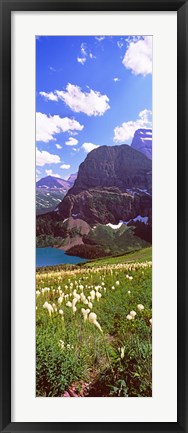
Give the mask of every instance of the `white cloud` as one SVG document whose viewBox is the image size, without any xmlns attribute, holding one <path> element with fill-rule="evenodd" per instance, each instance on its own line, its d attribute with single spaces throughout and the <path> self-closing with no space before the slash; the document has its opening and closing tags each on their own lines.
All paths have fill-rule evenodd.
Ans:
<svg viewBox="0 0 188 433">
<path fill-rule="evenodd" d="M 40 92 L 40 95 L 48 99 L 52 100 L 52 94 L 55 96 L 54 100 L 57 101 L 58 99 L 63 101 L 67 105 L 75 112 L 82 112 L 90 116 L 94 115 L 95 116 L 100 116 L 104 114 L 110 107 L 109 103 L 109 99 L 106 95 L 102 95 L 99 91 L 95 91 L 91 89 L 89 92 L 83 92 L 79 86 L 68 83 L 66 87 L 66 91 L 62 91 L 56 90 L 53 93 Z M 83 125 L 82 128 L 71 128 L 79 130 L 83 129 Z M 42 116 L 48 117 L 45 115 Z"/>
<path fill-rule="evenodd" d="M 95 57 L 90 51 L 89 55 L 90 59 L 96 59 L 96 55 Z"/>
<path fill-rule="evenodd" d="M 53 136 L 56 134 L 72 130 L 78 130 L 80 131 L 85 127 L 82 125 L 77 121 L 73 119 L 67 118 L 69 117 L 62 118 L 57 115 L 52 116 L 37 112 L 36 115 L 36 141 L 42 141 L 47 143 L 51 140 L 55 140 L 57 139 Z"/>
<path fill-rule="evenodd" d="M 87 45 L 84 43 L 82 43 L 80 49 L 80 55 L 81 56 L 77 57 L 77 61 L 83 65 L 84 65 L 87 59 L 87 53 L 86 48 L 87 50 Z"/>
<path fill-rule="evenodd" d="M 133 137 L 136 130 L 142 128 L 151 128 L 152 126 L 152 112 L 149 110 L 145 109 L 139 113 L 138 117 L 139 118 L 134 121 L 123 122 L 121 126 L 117 126 L 114 130 L 114 142 L 124 142 L 129 139 Z"/>
<path fill-rule="evenodd" d="M 89 51 L 86 43 L 82 43 L 80 49 L 80 54 L 77 58 L 77 61 L 83 65 L 84 65 L 86 61 L 88 58 L 93 59 L 97 58 L 90 52 L 88 54 L 88 50 Z"/>
<path fill-rule="evenodd" d="M 64 143 L 69 146 L 74 146 L 78 144 L 78 140 L 72 137 L 68 137 L 70 138 Z"/>
<path fill-rule="evenodd" d="M 78 132 L 74 131 L 69 131 L 69 134 L 72 136 L 74 136 L 78 135 Z"/>
<path fill-rule="evenodd" d="M 77 61 L 83 65 L 84 65 L 85 61 L 86 63 L 86 58 L 77 57 Z"/>
<path fill-rule="evenodd" d="M 102 95 L 100 92 L 92 90 L 91 88 L 89 92 L 83 92 L 79 86 L 68 83 L 66 87 L 66 91 L 60 91 L 56 90 L 55 93 L 59 99 L 64 101 L 66 105 L 67 105 L 75 112 L 82 112 L 90 116 L 100 116 L 104 114 L 110 107 L 108 103 L 110 99 L 106 95 Z"/>
<path fill-rule="evenodd" d="M 117 44 L 118 48 L 122 49 L 121 48 L 123 47 L 124 43 L 120 41 L 117 41 Z"/>
<path fill-rule="evenodd" d="M 55 177 L 60 178 L 60 175 L 58 174 L 54 174 L 52 170 L 50 168 L 49 170 L 47 169 L 46 168 L 45 172 L 48 176 L 52 176 Z"/>
<path fill-rule="evenodd" d="M 78 148 L 73 148 L 73 151 L 78 152 L 81 150 Z"/>
<path fill-rule="evenodd" d="M 100 42 L 105 39 L 105 36 L 96 36 L 95 39 Z"/>
<path fill-rule="evenodd" d="M 87 44 L 86 43 L 82 43 L 80 48 L 81 52 L 81 53 L 83 56 L 87 56 L 87 50 L 86 52 L 87 48 Z"/>
<path fill-rule="evenodd" d="M 62 169 L 69 169 L 71 167 L 70 164 L 64 164 L 59 167 Z"/>
<path fill-rule="evenodd" d="M 132 40 L 129 44 L 124 56 L 122 63 L 126 68 L 131 70 L 133 74 L 137 75 L 141 74 L 141 75 L 145 76 L 152 73 L 152 37 L 150 36 L 146 36 L 142 38 L 137 38 L 136 41 Z"/>
<path fill-rule="evenodd" d="M 42 91 L 43 92 L 39 92 L 39 94 L 47 100 L 54 101 L 58 101 L 57 95 L 56 95 L 52 92 L 47 93 Z"/>
<path fill-rule="evenodd" d="M 54 67 L 50 66 L 49 65 L 49 69 L 53 72 L 56 72 L 56 69 Z"/>
<path fill-rule="evenodd" d="M 41 173 L 39 169 L 36 169 L 36 174 L 41 174 Z"/>
<path fill-rule="evenodd" d="M 59 144 L 55 144 L 56 148 L 58 149 L 62 149 L 62 146 Z"/>
<path fill-rule="evenodd" d="M 113 80 L 115 81 L 113 82 L 119 82 L 121 80 L 117 77 L 116 76 Z"/>
<path fill-rule="evenodd" d="M 39 166 L 44 166 L 46 164 L 60 163 L 61 161 L 59 156 L 58 155 L 50 154 L 49 152 L 45 151 L 41 151 L 37 149 L 36 150 L 36 165 Z"/>
<path fill-rule="evenodd" d="M 82 146 L 82 147 L 86 153 L 88 153 L 96 148 L 100 147 L 99 146 L 89 142 L 85 142 Z"/>
</svg>

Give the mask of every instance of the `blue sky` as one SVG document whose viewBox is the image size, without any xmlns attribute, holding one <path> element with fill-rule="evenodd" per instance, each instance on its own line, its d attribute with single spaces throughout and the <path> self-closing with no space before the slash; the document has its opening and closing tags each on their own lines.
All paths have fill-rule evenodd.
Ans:
<svg viewBox="0 0 188 433">
<path fill-rule="evenodd" d="M 148 36 L 98 36 L 39 36 L 36 40 L 36 166 L 37 180 L 50 174 L 67 179 L 71 173 L 77 172 L 79 165 L 93 148 L 103 145 L 119 145 L 123 143 L 131 144 L 132 138 L 136 129 L 140 128 L 152 128 L 152 37 Z"/>
</svg>

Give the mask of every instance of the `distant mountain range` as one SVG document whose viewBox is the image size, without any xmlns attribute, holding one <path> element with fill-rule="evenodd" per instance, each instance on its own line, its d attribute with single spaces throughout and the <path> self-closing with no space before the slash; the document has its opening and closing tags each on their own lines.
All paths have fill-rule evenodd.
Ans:
<svg viewBox="0 0 188 433">
<path fill-rule="evenodd" d="M 138 129 L 135 133 L 133 138 L 131 146 L 135 149 L 141 152 L 150 159 L 152 159 L 152 129 Z"/>
<path fill-rule="evenodd" d="M 101 146 L 90 152 L 79 168 L 78 175 L 72 187 L 67 192 L 63 199 L 52 212 L 37 218 L 37 237 L 38 246 L 57 245 L 71 254 L 89 258 L 122 253 L 148 245 L 151 241 L 152 194 L 152 161 L 142 153 L 131 146 L 125 145 L 114 146 Z"/>
<path fill-rule="evenodd" d="M 56 207 L 63 199 L 68 190 L 72 187 L 77 176 L 77 173 L 71 174 L 67 180 L 62 179 L 54 176 L 47 176 L 43 178 L 36 182 L 36 211 L 37 215 L 43 214 L 50 211 L 53 211 Z"/>
<path fill-rule="evenodd" d="M 62 179 L 58 177 L 52 176 L 50 176 L 50 175 L 40 179 L 40 180 L 36 182 L 36 187 L 39 188 L 53 189 L 58 188 L 65 189 L 63 190 L 67 191 L 72 187 L 77 176 L 77 172 L 76 174 L 71 174 L 67 180 Z"/>
</svg>

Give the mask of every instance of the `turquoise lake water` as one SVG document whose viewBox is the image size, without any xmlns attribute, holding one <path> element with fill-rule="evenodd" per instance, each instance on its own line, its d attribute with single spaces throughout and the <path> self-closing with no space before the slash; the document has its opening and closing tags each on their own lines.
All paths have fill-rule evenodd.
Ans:
<svg viewBox="0 0 188 433">
<path fill-rule="evenodd" d="M 36 265 L 37 267 L 46 266 L 50 266 L 62 264 L 77 264 L 82 262 L 86 262 L 87 260 L 76 256 L 72 256 L 66 255 L 64 251 L 56 248 L 45 247 L 47 248 L 36 248 Z"/>
</svg>

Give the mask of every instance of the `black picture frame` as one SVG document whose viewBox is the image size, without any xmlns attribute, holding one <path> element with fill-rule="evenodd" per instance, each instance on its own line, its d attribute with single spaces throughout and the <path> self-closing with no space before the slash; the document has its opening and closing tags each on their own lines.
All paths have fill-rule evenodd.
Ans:
<svg viewBox="0 0 188 433">
<path fill-rule="evenodd" d="M 174 0 L 117 0 L 74 1 L 50 0 L 20 0 L 0 0 L 0 117 L 1 121 L 0 132 L 0 227 L 1 238 L 0 261 L 0 276 L 1 280 L 0 301 L 1 320 L 0 326 L 0 432 L 37 432 L 80 431 L 100 432 L 104 431 L 113 432 L 117 431 L 136 432 L 188 432 L 187 412 L 188 408 L 188 391 L 187 322 L 188 310 L 187 306 L 188 272 L 187 260 L 188 236 L 188 201 L 187 197 L 188 149 L 188 117 L 187 112 L 188 90 L 188 77 L 187 73 L 188 57 L 188 1 Z M 178 291 L 177 296 L 178 340 L 177 342 L 178 352 L 177 422 L 129 423 L 41 423 L 33 422 L 11 423 L 11 11 L 64 11 L 68 10 L 82 11 L 162 11 L 177 11 L 178 27 L 178 65 L 178 104 L 177 108 L 178 128 L 178 256 Z M 168 388 L 166 398 L 168 405 Z"/>
</svg>

